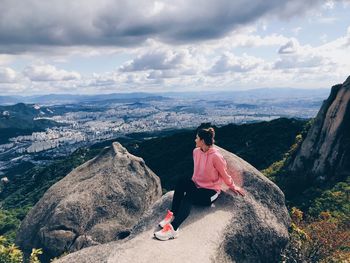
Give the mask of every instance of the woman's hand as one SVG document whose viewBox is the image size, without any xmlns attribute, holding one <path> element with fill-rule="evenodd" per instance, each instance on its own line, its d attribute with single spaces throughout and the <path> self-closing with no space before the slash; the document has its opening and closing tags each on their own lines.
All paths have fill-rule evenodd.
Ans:
<svg viewBox="0 0 350 263">
<path fill-rule="evenodd" d="M 234 192 L 234 193 L 239 194 L 243 196 L 245 195 L 245 192 L 241 187 L 234 185 L 229 188 Z"/>
</svg>

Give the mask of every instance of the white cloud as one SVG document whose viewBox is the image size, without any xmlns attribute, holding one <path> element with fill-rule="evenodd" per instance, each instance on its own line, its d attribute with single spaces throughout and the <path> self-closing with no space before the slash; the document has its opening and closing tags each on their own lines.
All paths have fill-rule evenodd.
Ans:
<svg viewBox="0 0 350 263">
<path fill-rule="evenodd" d="M 333 9 L 335 5 L 334 1 L 330 0 L 329 0 L 325 1 L 325 2 L 322 6 L 323 9 Z"/>
<path fill-rule="evenodd" d="M 169 50 L 152 50 L 138 56 L 138 57 L 126 63 L 120 67 L 120 71 L 124 72 L 137 71 L 141 71 L 153 69 L 154 70 L 164 70 L 177 68 L 181 66 L 184 62 L 186 54 L 183 52 L 172 52 Z"/>
<path fill-rule="evenodd" d="M 331 43 L 324 44 L 320 46 L 313 47 L 309 45 L 300 45 L 298 41 L 298 47 L 295 52 L 287 53 L 281 53 L 279 58 L 272 65 L 272 70 L 276 70 L 279 73 L 274 75 L 285 76 L 287 82 L 293 83 L 293 86 L 297 86 L 306 88 L 311 87 L 322 87 L 322 81 L 325 83 L 335 83 L 344 78 L 349 74 L 346 70 L 350 66 L 344 57 L 344 50 L 339 52 L 340 56 L 337 55 L 337 49 L 334 42 L 331 49 L 328 45 Z M 338 46 L 341 43 L 337 43 Z"/>
<path fill-rule="evenodd" d="M 346 41 L 345 39 L 345 45 L 343 46 L 348 47 L 350 46 L 350 25 L 347 29 L 347 35 L 345 37 Z"/>
<path fill-rule="evenodd" d="M 160 71 L 162 70 L 154 70 L 149 73 L 147 77 L 149 79 L 156 79 L 173 78 L 177 77 L 181 74 L 178 71 L 174 70 Z"/>
<path fill-rule="evenodd" d="M 218 74 L 222 73 L 229 72 L 233 73 L 234 72 L 238 73 L 247 72 L 257 68 L 259 65 L 263 63 L 263 60 L 252 56 L 249 56 L 245 54 L 241 57 L 238 57 L 230 53 L 225 53 L 227 54 L 222 55 L 209 70 L 210 75 L 211 74 Z"/>
<path fill-rule="evenodd" d="M 15 58 L 16 57 L 4 54 L 0 54 L 0 65 L 7 65 L 11 63 Z"/>
<path fill-rule="evenodd" d="M 76 80 L 81 78 L 80 74 L 78 72 L 72 71 L 68 71 L 60 69 L 57 69 L 55 66 L 47 64 L 40 64 L 36 65 L 32 65 L 27 67 L 23 70 L 23 74 L 28 77 L 31 81 L 61 81 Z"/>
<path fill-rule="evenodd" d="M 347 29 L 347 31 L 344 36 L 343 36 L 331 41 L 324 44 L 317 48 L 321 51 L 325 53 L 327 52 L 328 53 L 333 51 L 342 50 L 346 49 L 350 47 L 350 25 Z"/>
<path fill-rule="evenodd" d="M 127 75 L 125 74 L 121 74 L 118 72 L 106 72 L 98 74 L 93 72 L 92 76 L 87 76 L 79 82 L 79 85 L 85 87 L 110 87 L 108 88 L 119 86 L 127 80 Z"/>
<path fill-rule="evenodd" d="M 280 58 L 276 60 L 273 64 L 273 69 L 278 69 L 287 70 L 294 69 L 300 71 L 311 73 L 312 72 L 316 74 L 319 69 L 331 66 L 336 64 L 334 61 L 323 54 L 317 47 L 313 47 L 309 45 L 300 45 L 298 39 L 292 38 L 285 44 L 281 46 L 278 52 L 280 54 Z"/>
<path fill-rule="evenodd" d="M 23 94 L 21 95 L 28 94 L 28 86 L 20 83 L 2 83 L 0 86 L 0 94 L 3 95 L 14 95 Z"/>
<path fill-rule="evenodd" d="M 294 55 L 290 56 L 284 56 L 275 62 L 274 67 L 276 69 L 292 69 L 299 68 L 297 69 L 310 68 L 314 68 L 319 67 L 325 64 L 326 63 L 324 58 L 320 56 L 307 56 Z"/>
<path fill-rule="evenodd" d="M 264 37 L 262 37 L 258 35 L 239 35 L 233 36 L 233 46 L 240 47 L 253 47 L 270 46 L 279 45 L 284 42 L 285 42 L 287 38 L 281 35 L 273 34 Z"/>
<path fill-rule="evenodd" d="M 148 46 L 138 49 L 138 53 L 134 54 L 135 58 L 125 63 L 119 67 L 118 74 L 123 75 L 129 74 L 129 79 L 134 80 L 131 82 L 135 83 L 136 76 L 139 76 L 138 80 L 143 80 L 145 85 L 159 83 L 163 84 L 171 79 L 177 78 L 177 80 L 182 82 L 184 78 L 189 78 L 195 75 L 200 74 L 201 70 L 205 67 L 208 62 L 208 58 L 203 58 L 202 50 L 197 54 L 198 49 L 194 49 L 192 45 L 179 47 L 172 47 L 160 42 L 150 41 Z"/>
<path fill-rule="evenodd" d="M 8 67 L 0 67 L 0 83 L 13 83 L 17 81 L 17 72 L 12 69 Z"/>
<path fill-rule="evenodd" d="M 299 33 L 302 29 L 302 27 L 298 26 L 300 27 L 296 27 L 292 29 L 292 32 L 295 34 L 293 35 L 298 35 Z"/>
<path fill-rule="evenodd" d="M 239 47 L 246 48 L 268 47 L 269 46 L 278 46 L 284 44 L 290 39 L 282 35 L 273 33 L 265 36 L 262 36 L 253 32 L 249 32 L 238 30 L 233 32 L 219 41 L 215 40 L 206 42 L 202 44 L 198 44 L 198 46 L 204 48 L 221 50 L 222 52 L 223 47 L 225 49 L 230 49 Z"/>
<path fill-rule="evenodd" d="M 278 53 L 281 54 L 290 54 L 295 53 L 297 52 L 299 47 L 299 43 L 297 39 L 293 38 L 279 48 Z"/>
<path fill-rule="evenodd" d="M 333 24 L 338 21 L 338 18 L 336 17 L 321 17 L 317 19 L 318 22 L 322 24 Z"/>
</svg>

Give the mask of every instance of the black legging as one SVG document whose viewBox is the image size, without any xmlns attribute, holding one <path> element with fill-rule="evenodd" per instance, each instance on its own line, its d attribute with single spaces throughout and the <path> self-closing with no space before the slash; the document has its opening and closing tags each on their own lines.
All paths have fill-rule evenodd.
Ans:
<svg viewBox="0 0 350 263">
<path fill-rule="evenodd" d="M 193 181 L 190 178 L 184 177 L 179 179 L 175 188 L 175 192 L 173 197 L 171 210 L 175 218 L 172 224 L 173 227 L 176 231 L 180 224 L 189 216 L 192 204 L 206 206 L 210 206 L 215 200 L 211 201 L 211 197 L 215 196 L 218 193 L 214 190 L 202 188 L 197 188 Z"/>
</svg>

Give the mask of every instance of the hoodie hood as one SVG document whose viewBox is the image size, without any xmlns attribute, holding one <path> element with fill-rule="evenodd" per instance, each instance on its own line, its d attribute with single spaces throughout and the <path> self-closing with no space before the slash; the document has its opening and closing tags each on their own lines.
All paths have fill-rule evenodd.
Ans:
<svg viewBox="0 0 350 263">
<path fill-rule="evenodd" d="M 199 146 L 198 148 L 201 153 L 201 154 L 210 155 L 214 153 L 218 152 L 218 151 L 215 147 L 214 145 L 213 147 L 209 148 L 209 150 L 205 152 L 203 152 L 200 148 Z"/>
</svg>

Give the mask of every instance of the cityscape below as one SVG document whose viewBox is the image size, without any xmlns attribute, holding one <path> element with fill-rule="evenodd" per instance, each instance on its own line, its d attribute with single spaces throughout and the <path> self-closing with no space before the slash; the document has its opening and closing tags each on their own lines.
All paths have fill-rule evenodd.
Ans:
<svg viewBox="0 0 350 263">
<path fill-rule="evenodd" d="M 156 96 L 152 94 L 146 94 L 124 97 L 120 96 L 116 98 L 96 100 L 92 99 L 66 104 L 67 100 L 51 102 L 45 102 L 25 105 L 37 113 L 32 121 L 47 120 L 57 124 L 43 130 L 9 138 L 5 143 L 0 144 L 0 176 L 6 175 L 6 171 L 24 161 L 44 165 L 53 159 L 66 156 L 82 146 L 88 146 L 100 141 L 115 139 L 134 133 L 163 131 L 177 129 L 193 128 L 197 127 L 202 123 L 210 123 L 217 126 L 223 126 L 231 123 L 238 124 L 273 120 L 281 117 L 307 119 L 315 117 L 323 101 L 327 96 L 329 91 L 323 89 L 312 92 L 294 92 L 293 96 L 287 92 L 272 95 L 265 92 L 258 96 L 259 92 L 247 92 L 233 96 L 226 94 L 219 95 L 215 94 L 198 96 L 194 94 L 183 96 L 176 94 L 165 96 Z M 13 112 L 6 110 L 6 106 L 2 106 L 0 114 L 2 119 L 11 119 Z"/>
</svg>

